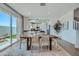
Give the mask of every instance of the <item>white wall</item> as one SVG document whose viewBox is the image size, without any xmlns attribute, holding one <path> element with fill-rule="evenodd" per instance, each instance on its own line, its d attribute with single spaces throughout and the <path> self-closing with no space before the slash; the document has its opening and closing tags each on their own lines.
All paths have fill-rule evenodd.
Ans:
<svg viewBox="0 0 79 59">
<path fill-rule="evenodd" d="M 24 30 L 29 30 L 30 26 L 28 19 L 30 19 L 28 17 L 24 17 Z"/>
<path fill-rule="evenodd" d="M 62 36 L 63 40 L 67 41 L 73 44 L 77 43 L 76 42 L 76 32 L 77 31 L 73 30 L 73 25 L 74 15 L 74 11 L 72 11 L 74 10 L 70 11 L 59 19 L 61 22 L 65 24 L 67 21 L 69 21 L 69 29 L 67 30 L 68 29 L 61 30 L 63 31 L 59 34 Z M 67 25 L 65 25 L 65 26 L 66 26 Z"/>
<path fill-rule="evenodd" d="M 78 48 L 79 48 L 79 31 L 77 31 L 76 34 L 76 42 L 75 47 Z"/>
<path fill-rule="evenodd" d="M 17 32 L 16 33 L 17 35 L 17 39 L 20 39 L 20 35 L 22 32 L 22 18 L 20 17 L 18 17 L 16 21 L 17 21 L 17 27 L 16 25 Z"/>
<path fill-rule="evenodd" d="M 79 29 L 76 30 L 76 42 L 75 47 L 78 48 L 79 48 Z M 79 18 L 79 8 L 78 8 L 74 10 L 74 17 L 75 17 Z M 75 24 L 79 24 L 79 19 L 74 19 L 78 21 L 74 21 L 77 23 Z M 78 29 L 79 25 L 77 25 L 76 26 Z"/>
</svg>

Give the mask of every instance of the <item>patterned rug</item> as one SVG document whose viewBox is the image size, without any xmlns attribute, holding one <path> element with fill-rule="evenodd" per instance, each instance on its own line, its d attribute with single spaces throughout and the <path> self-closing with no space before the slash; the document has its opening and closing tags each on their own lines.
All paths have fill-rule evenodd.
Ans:
<svg viewBox="0 0 79 59">
<path fill-rule="evenodd" d="M 70 56 L 70 54 L 66 51 L 59 45 L 58 44 L 58 48 L 54 47 L 53 46 L 51 51 L 46 48 L 48 47 L 45 47 L 41 49 L 38 48 L 38 46 L 33 46 L 33 49 L 28 51 L 26 49 L 26 44 L 24 43 L 22 44 L 22 48 L 20 50 L 19 45 L 19 43 L 14 44 L 12 47 L 10 47 L 4 51 L 0 53 L 0 55 L 5 56 Z"/>
</svg>

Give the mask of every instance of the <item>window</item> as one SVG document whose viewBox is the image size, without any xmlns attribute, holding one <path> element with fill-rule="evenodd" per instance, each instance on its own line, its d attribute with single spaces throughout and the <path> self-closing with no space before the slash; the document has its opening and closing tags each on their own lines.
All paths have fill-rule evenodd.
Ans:
<svg viewBox="0 0 79 59">
<path fill-rule="evenodd" d="M 9 14 L 3 11 L 0 11 L 0 50 L 5 48 L 13 43 L 17 41 L 16 36 L 16 21 L 17 17 Z"/>
</svg>

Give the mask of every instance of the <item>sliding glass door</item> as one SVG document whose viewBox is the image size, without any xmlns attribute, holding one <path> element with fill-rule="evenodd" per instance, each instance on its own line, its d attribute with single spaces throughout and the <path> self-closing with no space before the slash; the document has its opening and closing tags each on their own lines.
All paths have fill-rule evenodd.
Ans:
<svg viewBox="0 0 79 59">
<path fill-rule="evenodd" d="M 0 11 L 0 50 L 3 49 L 9 45 L 10 45 L 11 38 L 9 37 L 11 36 L 10 33 L 10 15 L 2 11 Z"/>
<path fill-rule="evenodd" d="M 0 11 L 0 50 L 1 50 L 16 42 L 17 41 L 16 36 L 16 23 L 17 17 L 7 13 L 3 11 Z"/>
<path fill-rule="evenodd" d="M 14 16 L 12 16 L 12 43 L 16 42 L 17 41 L 16 36 L 16 22 L 17 18 Z"/>
</svg>

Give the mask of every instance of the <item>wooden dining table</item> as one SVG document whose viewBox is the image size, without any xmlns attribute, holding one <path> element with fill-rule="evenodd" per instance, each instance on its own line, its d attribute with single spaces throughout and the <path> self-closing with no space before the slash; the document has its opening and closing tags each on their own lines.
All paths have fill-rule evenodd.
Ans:
<svg viewBox="0 0 79 59">
<path fill-rule="evenodd" d="M 32 46 L 31 42 L 32 44 L 32 40 L 34 36 L 35 35 L 21 35 L 20 38 L 20 47 L 21 49 L 22 40 L 25 39 L 26 39 L 26 41 L 27 47 L 26 45 L 27 50 L 31 50 L 31 44 Z M 52 50 L 52 40 L 53 38 L 56 39 L 59 37 L 53 35 L 49 35 L 49 50 Z M 40 36 L 37 38 L 40 39 L 42 37 Z"/>
</svg>

